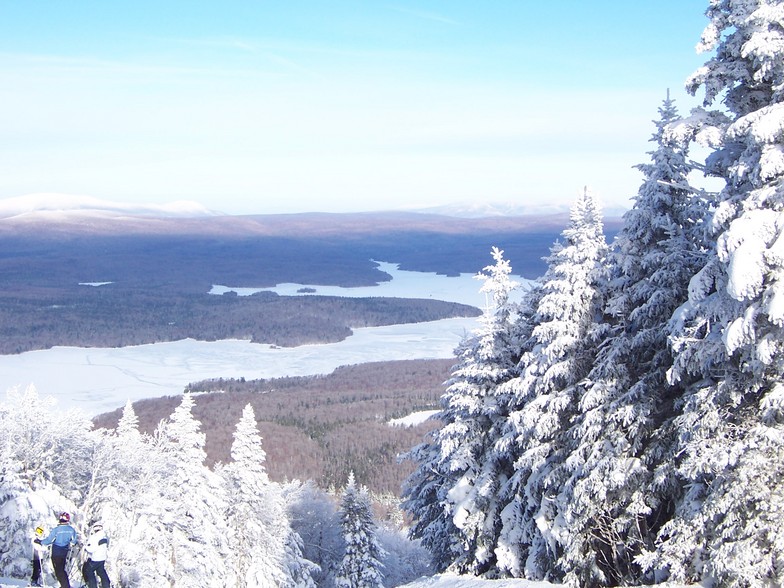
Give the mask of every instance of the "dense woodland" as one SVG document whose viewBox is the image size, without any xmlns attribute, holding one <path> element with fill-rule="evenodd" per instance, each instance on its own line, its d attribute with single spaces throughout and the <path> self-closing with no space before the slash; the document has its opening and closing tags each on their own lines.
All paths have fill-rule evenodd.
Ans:
<svg viewBox="0 0 784 588">
<path fill-rule="evenodd" d="M 196 393 L 193 414 L 201 422 L 206 438 L 206 463 L 212 467 L 217 462 L 229 463 L 232 435 L 243 406 L 250 405 L 254 409 L 267 457 L 267 471 L 270 479 L 280 482 L 296 479 L 313 480 L 322 488 L 341 487 L 352 470 L 357 481 L 375 493 L 398 496 L 403 481 L 413 468 L 412 462 L 399 463 L 398 456 L 420 441 L 433 426 L 433 422 L 411 427 L 390 427 L 387 421 L 408 415 L 416 411 L 436 408 L 453 360 L 446 359 L 372 363 L 338 368 L 330 375 L 252 380 L 219 379 L 190 384 L 188 391 Z M 152 433 L 160 421 L 172 413 L 180 401 L 180 396 L 141 400 L 133 404 L 142 432 Z M 120 416 L 120 410 L 94 418 L 97 427 L 114 428 Z"/>
<path fill-rule="evenodd" d="M 279 296 L 272 292 L 262 292 L 251 296 L 182 294 L 172 299 L 155 292 L 136 292 L 132 295 L 108 285 L 99 287 L 84 287 L 76 293 L 60 293 L 55 298 L 41 293 L 36 299 L 4 297 L 0 310 L 0 353 L 9 354 L 56 346 L 115 347 L 180 340 L 188 338 L 205 341 L 240 339 L 283 346 L 337 342 L 350 336 L 354 328 L 429 321 L 454 317 L 478 316 L 480 310 L 466 305 L 427 299 L 325 297 L 321 296 Z"/>
</svg>

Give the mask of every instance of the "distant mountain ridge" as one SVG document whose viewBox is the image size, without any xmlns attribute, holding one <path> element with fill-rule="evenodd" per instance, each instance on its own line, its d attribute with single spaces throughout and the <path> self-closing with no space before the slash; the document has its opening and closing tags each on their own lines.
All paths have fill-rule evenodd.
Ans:
<svg viewBox="0 0 784 588">
<path fill-rule="evenodd" d="M 530 204 L 510 201 L 506 202 L 475 202 L 460 202 L 439 206 L 410 210 L 413 212 L 470 219 L 494 217 L 562 217 L 566 218 L 569 213 L 570 208 L 568 204 L 546 203 Z M 621 217 L 626 211 L 622 208 L 615 207 L 605 209 L 604 215 L 610 218 Z"/>
<path fill-rule="evenodd" d="M 173 218 L 188 218 L 214 216 L 218 214 L 195 202 L 189 201 L 179 201 L 163 204 L 146 204 L 115 202 L 89 196 L 54 193 L 37 193 L 0 200 L 0 219 L 37 217 L 41 219 L 55 221 L 76 216 L 103 217 L 141 216 Z"/>
<path fill-rule="evenodd" d="M 50 237 L 77 235 L 83 237 L 90 235 L 191 235 L 236 237 L 242 235 L 250 237 L 295 236 L 307 235 L 313 237 L 364 235 L 401 231 L 450 235 L 467 232 L 505 233 L 543 231 L 556 234 L 568 224 L 568 211 L 546 215 L 511 215 L 463 216 L 422 211 L 394 211 L 339 213 L 312 212 L 306 213 L 244 215 L 229 215 L 209 210 L 194 202 L 178 202 L 162 205 L 149 206 L 106 201 L 90 197 L 55 194 L 36 194 L 23 197 L 0 200 L 0 235 L 31 234 Z"/>
<path fill-rule="evenodd" d="M 184 200 L 161 204 L 148 204 L 117 202 L 88 196 L 59 193 L 36 193 L 12 198 L 0 199 L 0 220 L 11 219 L 24 222 L 44 222 L 66 224 L 79 224 L 84 221 L 123 220 L 130 222 L 138 218 L 168 218 L 189 219 L 222 217 L 243 218 L 322 218 L 337 215 L 347 218 L 380 217 L 393 218 L 398 215 L 408 218 L 412 215 L 447 217 L 461 219 L 474 219 L 516 217 L 543 217 L 568 220 L 569 206 L 561 204 L 522 204 L 518 202 L 460 202 L 439 206 L 414 209 L 342 213 L 317 212 L 272 214 L 232 215 L 208 209 L 197 202 Z M 624 210 L 607 210 L 605 216 L 612 217 L 621 216 Z"/>
<path fill-rule="evenodd" d="M 461 202 L 446 205 L 410 210 L 414 212 L 464 218 L 502 217 L 517 216 L 547 216 L 568 214 L 570 208 L 566 205 L 551 205 L 543 204 L 537 205 L 521 204 L 517 202 Z"/>
</svg>

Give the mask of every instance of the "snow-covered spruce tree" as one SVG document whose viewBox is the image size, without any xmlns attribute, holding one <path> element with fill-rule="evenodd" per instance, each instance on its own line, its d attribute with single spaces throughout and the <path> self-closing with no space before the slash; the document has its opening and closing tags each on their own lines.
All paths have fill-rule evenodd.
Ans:
<svg viewBox="0 0 784 588">
<path fill-rule="evenodd" d="M 784 270 L 784 3 L 777 0 L 712 0 L 706 14 L 711 20 L 702 37 L 702 48 L 716 53 L 689 81 L 691 92 L 704 86 L 706 107 L 721 98 L 732 120 L 724 130 L 722 145 L 708 160 L 709 168 L 727 180 L 711 222 L 717 245 L 689 286 L 689 302 L 675 314 L 673 342 L 674 365 L 670 373 L 671 382 L 699 379 L 683 397 L 679 423 L 678 468 L 686 493 L 677 505 L 675 516 L 661 531 L 658 548 L 639 559 L 647 568 L 669 572 L 671 579 L 697 581 L 702 579 L 724 586 L 784 585 L 784 407 Z"/>
<path fill-rule="evenodd" d="M 0 406 L 0 516 L 0 575 L 23 577 L 30 575 L 30 549 L 31 531 L 39 524 L 47 530 L 57 524 L 57 513 L 64 511 L 71 512 L 77 525 L 81 517 L 76 506 L 82 502 L 87 485 L 94 443 L 90 432 L 91 422 L 78 411 L 59 412 L 52 398 L 40 398 L 35 388 L 31 386 L 23 390 L 9 390 L 7 401 Z"/>
<path fill-rule="evenodd" d="M 498 472 L 499 463 L 488 460 L 503 409 L 495 395 L 498 384 L 513 377 L 519 355 L 521 336 L 518 305 L 511 302 L 508 297 L 517 284 L 510 279 L 511 267 L 500 249 L 495 248 L 491 251 L 496 264 L 487 267 L 476 277 L 485 280 L 481 290 L 488 294 L 488 304 L 481 319 L 481 326 L 456 349 L 458 363 L 453 369 L 441 402 L 438 418 L 444 425 L 431 433 L 427 441 L 414 449 L 406 456 L 420 464 L 404 485 L 404 508 L 415 517 L 410 536 L 422 539 L 422 545 L 432 553 L 434 569 L 442 571 L 451 566 L 455 571 L 479 574 L 493 567 L 493 548 L 498 525 L 498 506 L 496 500 L 499 480 L 509 472 Z"/>
<path fill-rule="evenodd" d="M 244 409 L 235 431 L 231 452 L 232 462 L 219 470 L 225 482 L 227 495 L 231 496 L 226 517 L 229 528 L 230 556 L 227 567 L 235 577 L 231 584 L 241 588 L 292 588 L 314 586 L 305 566 L 292 566 L 304 573 L 304 577 L 292 578 L 287 560 L 291 557 L 301 559 L 301 552 L 288 553 L 291 546 L 298 547 L 296 540 L 288 538 L 292 531 L 288 522 L 282 496 L 277 485 L 269 481 L 264 465 L 265 455 L 252 406 L 248 404 Z"/>
<path fill-rule="evenodd" d="M 144 548 L 136 541 L 147 531 L 141 521 L 148 519 L 150 501 L 155 499 L 158 480 L 166 477 L 166 463 L 162 454 L 155 449 L 149 436 L 141 434 L 138 429 L 138 419 L 129 400 L 125 405 L 117 427 L 112 433 L 100 435 L 91 468 L 91 484 L 83 508 L 85 515 L 85 532 L 93 522 L 101 522 L 110 539 L 108 572 L 113 583 L 129 588 L 148 585 L 158 580 L 157 565 L 153 551 Z"/>
<path fill-rule="evenodd" d="M 345 546 L 344 554 L 335 578 L 335 588 L 383 588 L 382 560 L 384 553 L 376 537 L 374 522 L 369 495 L 366 488 L 357 488 L 352 471 L 342 497 L 340 511 L 341 525 Z"/>
<path fill-rule="evenodd" d="M 569 227 L 562 232 L 563 243 L 555 243 L 548 259 L 548 269 L 541 281 L 540 293 L 531 322 L 533 329 L 519 364 L 520 375 L 501 386 L 509 401 L 509 415 L 504 425 L 503 436 L 496 445 L 497 459 L 514 462 L 514 472 L 501 490 L 503 526 L 497 542 L 498 569 L 502 574 L 533 579 L 557 579 L 562 574 L 557 566 L 560 532 L 553 498 L 559 487 L 552 470 L 564 461 L 566 453 L 572 442 L 566 434 L 571 418 L 577 411 L 574 386 L 588 373 L 595 355 L 591 334 L 600 312 L 605 258 L 607 251 L 600 211 L 595 196 L 586 189 L 573 206 Z"/>
<path fill-rule="evenodd" d="M 568 436 L 580 440 L 569 458 L 569 479 L 564 485 L 560 504 L 568 532 L 564 535 L 562 567 L 568 571 L 567 580 L 581 585 L 635 583 L 643 579 L 634 557 L 653 546 L 657 531 L 670 512 L 679 488 L 670 477 L 660 477 L 673 458 L 670 437 L 660 437 L 662 423 L 673 417 L 678 388 L 667 384 L 666 374 L 672 363 L 666 328 L 674 310 L 686 300 L 686 285 L 704 259 L 700 238 L 705 202 L 689 186 L 687 177 L 692 168 L 687 159 L 687 150 L 666 131 L 679 117 L 669 96 L 661 108 L 652 140 L 656 145 L 649 162 L 638 166 L 645 178 L 609 254 L 603 340 L 589 374 L 581 386 L 580 409 Z"/>
<path fill-rule="evenodd" d="M 29 509 L 33 512 L 25 512 L 25 506 L 31 506 L 26 498 L 32 491 L 24 481 L 19 461 L 13 459 L 10 439 L 4 438 L 0 447 L 0 521 L 7 539 L 2 546 L 3 551 L 0 555 L 0 575 L 12 577 L 26 577 L 30 572 L 31 551 L 29 542 L 31 538 L 30 528 L 43 523 L 37 521 L 47 519 L 48 512 Z"/>
<path fill-rule="evenodd" d="M 405 481 L 402 494 L 404 502 L 403 507 L 415 517 L 408 533 L 411 538 L 419 539 L 430 554 L 433 568 L 439 572 L 445 571 L 461 553 L 459 531 L 452 521 L 451 510 L 446 496 L 449 488 L 447 472 L 438 470 L 443 466 L 438 439 L 439 429 L 429 434 L 429 439 L 413 448 L 403 457 L 419 464 L 416 469 Z"/>
<path fill-rule="evenodd" d="M 149 571 L 158 575 L 155 585 L 197 586 L 202 585 L 227 585 L 226 561 L 228 557 L 227 538 L 228 531 L 225 520 L 227 498 L 220 478 L 205 466 L 205 435 L 200 430 L 200 423 L 193 417 L 192 410 L 195 400 L 187 392 L 169 419 L 162 421 L 156 430 L 154 438 L 155 447 L 165 459 L 166 474 L 155 485 L 146 501 L 147 510 L 139 516 L 137 542 L 155 555 L 156 569 Z"/>
</svg>

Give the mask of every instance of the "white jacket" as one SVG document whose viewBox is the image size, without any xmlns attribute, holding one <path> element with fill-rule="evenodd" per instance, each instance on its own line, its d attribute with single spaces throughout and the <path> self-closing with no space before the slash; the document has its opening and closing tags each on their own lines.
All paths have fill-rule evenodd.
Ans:
<svg viewBox="0 0 784 588">
<path fill-rule="evenodd" d="M 103 530 L 99 530 L 90 536 L 85 545 L 85 549 L 90 559 L 97 562 L 104 561 L 107 559 L 108 545 L 108 538 Z"/>
<path fill-rule="evenodd" d="M 48 548 L 40 543 L 41 538 L 36 536 L 31 539 L 31 543 L 33 552 L 33 554 L 37 554 L 39 558 L 43 558 L 48 552 Z M 36 543 L 36 539 L 40 540 Z"/>
</svg>

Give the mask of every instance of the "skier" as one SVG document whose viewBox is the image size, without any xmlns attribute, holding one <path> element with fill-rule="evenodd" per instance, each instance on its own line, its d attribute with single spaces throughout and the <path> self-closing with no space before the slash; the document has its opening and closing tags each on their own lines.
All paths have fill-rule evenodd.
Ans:
<svg viewBox="0 0 784 588">
<path fill-rule="evenodd" d="M 95 523 L 92 528 L 92 533 L 85 545 L 85 550 L 88 555 L 88 559 L 85 564 L 84 570 L 85 579 L 89 588 L 97 588 L 97 580 L 96 575 L 101 579 L 101 588 L 110 588 L 110 582 L 105 567 L 105 563 L 107 556 L 109 540 L 104 531 L 103 526 L 99 523 Z"/>
<path fill-rule="evenodd" d="M 42 556 L 46 553 L 46 549 L 42 544 L 42 539 L 44 535 L 44 529 L 40 526 L 36 527 L 32 541 L 32 569 L 31 586 L 42 586 Z"/>
<path fill-rule="evenodd" d="M 67 571 L 66 566 L 70 546 L 77 544 L 77 535 L 75 530 L 70 524 L 70 515 L 66 512 L 62 512 L 59 517 L 59 524 L 51 530 L 50 534 L 46 538 L 41 541 L 42 545 L 53 545 L 52 549 L 51 558 L 55 574 L 61 588 L 71 588 Z"/>
</svg>

